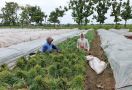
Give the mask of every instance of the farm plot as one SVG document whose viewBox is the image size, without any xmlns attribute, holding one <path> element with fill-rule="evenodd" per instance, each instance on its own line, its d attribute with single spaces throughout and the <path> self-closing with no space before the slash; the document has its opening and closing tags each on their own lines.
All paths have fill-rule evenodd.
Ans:
<svg viewBox="0 0 132 90">
<path fill-rule="evenodd" d="M 11 89 L 16 90 L 20 89 L 31 90 L 84 90 L 84 81 L 86 73 L 86 71 L 85 54 L 84 52 L 76 49 L 76 43 L 77 37 L 74 38 L 70 39 L 69 39 L 60 44 L 59 45 L 59 46 L 62 51 L 62 53 L 54 53 L 50 54 L 46 53 L 37 53 L 35 56 L 27 58 L 28 59 L 22 58 L 21 58 L 17 61 L 16 66 L 13 70 L 9 70 L 6 66 L 7 65 L 2 65 L 0 72 L 0 89 L 4 90 Z"/>
<path fill-rule="evenodd" d="M 13 70 L 9 70 L 6 65 L 2 65 L 0 71 L 0 89 L 4 90 L 11 89 L 16 90 L 20 89 L 29 90 L 114 90 L 114 86 L 115 84 L 112 71 L 109 65 L 107 68 L 102 74 L 98 75 L 91 69 L 85 59 L 85 57 L 87 54 L 86 52 L 76 49 L 76 42 L 78 37 L 73 37 L 75 38 L 69 39 L 58 45 L 62 51 L 61 53 L 50 53 L 52 54 L 44 53 L 40 53 L 38 52 L 35 56 L 26 58 L 21 58 L 17 61 L 16 66 Z M 92 31 L 89 31 L 87 35 L 86 33 L 86 38 L 88 38 L 90 43 L 91 48 L 90 52 L 95 56 L 107 62 L 107 58 L 105 56 L 103 51 L 100 46 L 100 43 L 99 36 Z"/>
</svg>

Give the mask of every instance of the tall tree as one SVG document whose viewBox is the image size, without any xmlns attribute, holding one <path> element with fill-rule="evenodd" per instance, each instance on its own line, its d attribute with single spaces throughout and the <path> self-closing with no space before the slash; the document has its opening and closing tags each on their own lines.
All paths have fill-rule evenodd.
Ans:
<svg viewBox="0 0 132 90">
<path fill-rule="evenodd" d="M 16 25 L 18 17 L 17 16 L 17 11 L 19 8 L 18 4 L 13 2 L 6 2 L 5 8 L 4 6 L 1 11 L 2 11 L 3 15 L 3 16 L 2 20 L 4 24 L 9 25 Z"/>
<path fill-rule="evenodd" d="M 61 8 L 56 8 L 55 11 L 53 11 L 50 13 L 48 21 L 51 23 L 54 23 L 54 26 L 57 22 L 59 25 L 60 22 L 59 17 L 63 17 L 64 15 L 65 10 L 60 7 Z"/>
<path fill-rule="evenodd" d="M 72 16 L 75 22 L 79 25 L 81 25 L 83 22 L 84 15 L 83 17 L 84 10 L 85 0 L 70 0 L 69 6 L 69 10 L 70 8 L 72 11 Z"/>
<path fill-rule="evenodd" d="M 114 0 L 112 0 L 111 5 L 112 3 L 112 11 L 111 16 L 114 16 L 114 21 L 116 24 L 117 27 L 117 23 L 120 21 L 121 21 L 120 15 L 121 17 L 121 12 L 122 0 L 119 1 L 121 2 L 117 2 L 117 0 L 112 1 Z"/>
<path fill-rule="evenodd" d="M 0 22 L 1 20 L 0 25 L 2 22 L 3 14 L 0 14 Z"/>
<path fill-rule="evenodd" d="M 93 17 L 97 20 L 95 21 L 99 22 L 101 24 L 105 23 L 104 22 L 107 18 L 105 15 L 107 12 L 111 4 L 110 5 L 110 0 L 99 0 L 97 3 L 96 9 L 97 13 L 97 15 Z"/>
<path fill-rule="evenodd" d="M 122 6 L 123 10 L 121 10 L 121 15 L 122 19 L 126 20 L 125 21 L 124 27 L 125 26 L 126 27 L 127 20 L 132 19 L 132 7 L 130 5 L 130 0 L 127 0 L 127 2 L 124 2 Z"/>
<path fill-rule="evenodd" d="M 47 21 L 47 17 L 48 17 L 45 13 L 44 16 L 45 25 Z"/>
<path fill-rule="evenodd" d="M 92 0 L 86 0 L 84 6 L 84 11 L 83 15 L 84 19 L 84 24 L 87 25 L 87 23 L 88 23 L 91 21 L 87 18 L 90 16 L 94 13 L 94 6 L 93 8 L 94 4 L 94 1 Z"/>
<path fill-rule="evenodd" d="M 94 4 L 98 1 L 94 0 L 70 0 L 69 6 L 69 10 L 70 8 L 72 11 L 72 16 L 74 20 L 78 25 L 82 25 L 83 24 L 87 25 L 87 23 L 91 20 L 88 20 L 88 17 L 92 15 L 93 13 L 94 6 L 93 8 Z"/>
<path fill-rule="evenodd" d="M 42 12 L 39 6 L 33 6 L 29 7 L 29 15 L 31 18 L 30 17 L 31 22 L 36 22 L 36 24 L 42 24 L 42 23 L 44 16 L 44 12 Z"/>
<path fill-rule="evenodd" d="M 28 5 L 24 7 L 21 7 L 22 11 L 20 15 L 20 22 L 22 25 L 23 28 L 23 25 L 29 25 L 30 24 L 30 20 L 28 8 Z"/>
</svg>

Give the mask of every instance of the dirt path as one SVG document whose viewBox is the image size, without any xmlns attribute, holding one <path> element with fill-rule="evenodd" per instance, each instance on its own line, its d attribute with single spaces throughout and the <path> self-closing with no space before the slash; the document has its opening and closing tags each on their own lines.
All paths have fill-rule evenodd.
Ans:
<svg viewBox="0 0 132 90">
<path fill-rule="evenodd" d="M 108 66 L 105 70 L 104 72 L 99 75 L 98 75 L 90 68 L 88 64 L 87 65 L 87 74 L 85 82 L 85 90 L 115 90 L 114 87 L 115 87 L 115 83 L 112 71 L 110 67 L 110 65 L 108 65 Z M 103 49 L 100 47 L 101 41 L 100 43 L 100 38 L 97 34 L 97 32 L 95 32 L 95 36 L 96 36 L 92 43 L 92 46 L 90 50 L 91 54 L 106 62 L 108 62 L 106 56 L 105 57 Z"/>
</svg>

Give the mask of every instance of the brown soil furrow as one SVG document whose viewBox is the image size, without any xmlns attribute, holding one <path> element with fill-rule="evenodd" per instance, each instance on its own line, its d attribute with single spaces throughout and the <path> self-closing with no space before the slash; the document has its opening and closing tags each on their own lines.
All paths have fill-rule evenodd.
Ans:
<svg viewBox="0 0 132 90">
<path fill-rule="evenodd" d="M 108 65 L 106 69 L 105 68 L 104 72 L 99 75 L 98 75 L 92 70 L 88 64 L 87 65 L 87 74 L 85 82 L 85 90 L 116 90 L 114 89 L 115 87 L 115 81 L 113 75 L 113 73 L 109 64 Z M 99 35 L 98 36 L 97 32 L 95 32 L 95 38 L 92 43 L 92 48 L 91 46 L 90 52 L 91 54 L 97 57 L 103 61 L 106 61 L 104 62 L 108 63 L 107 57 L 106 57 L 104 52 L 100 45 L 101 45 L 101 43 Z"/>
</svg>

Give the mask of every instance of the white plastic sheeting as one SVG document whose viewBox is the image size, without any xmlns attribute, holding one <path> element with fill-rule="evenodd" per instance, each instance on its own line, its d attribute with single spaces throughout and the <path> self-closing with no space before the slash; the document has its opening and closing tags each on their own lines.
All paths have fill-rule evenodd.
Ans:
<svg viewBox="0 0 132 90">
<path fill-rule="evenodd" d="M 132 90 L 132 86 L 131 88 L 132 82 L 132 41 L 128 39 L 127 39 L 123 36 L 113 32 L 104 30 L 98 30 L 98 34 L 100 35 L 102 45 L 101 43 L 101 45 L 105 52 L 107 56 L 109 61 L 114 74 L 115 82 L 116 80 L 116 85 L 115 87 L 120 90 Z"/>
<path fill-rule="evenodd" d="M 22 56 L 27 55 L 32 52 L 37 50 L 41 48 L 42 45 L 46 42 L 45 39 L 38 39 L 40 40 L 29 41 L 31 42 L 26 42 L 15 45 L 9 46 L 11 47 L 4 48 L 0 48 L 0 65 L 4 64 L 4 63 L 8 64 L 14 62 L 15 62 L 16 59 Z M 61 42 L 67 39 L 68 38 L 74 37 L 75 36 L 83 32 L 88 32 L 85 30 L 86 31 L 80 30 L 71 30 L 69 31 L 59 35 L 56 35 L 52 36 L 54 39 L 54 43 L 56 44 Z"/>
<path fill-rule="evenodd" d="M 35 29 L 0 29 L 0 48 L 8 47 L 9 46 L 18 44 L 24 42 L 35 40 L 47 37 L 48 36 L 58 35 L 61 34 L 70 32 L 72 30 L 49 30 Z"/>
<path fill-rule="evenodd" d="M 108 30 L 116 33 L 120 35 L 127 36 L 132 36 L 132 32 L 129 32 L 129 29 L 110 29 Z"/>
</svg>

